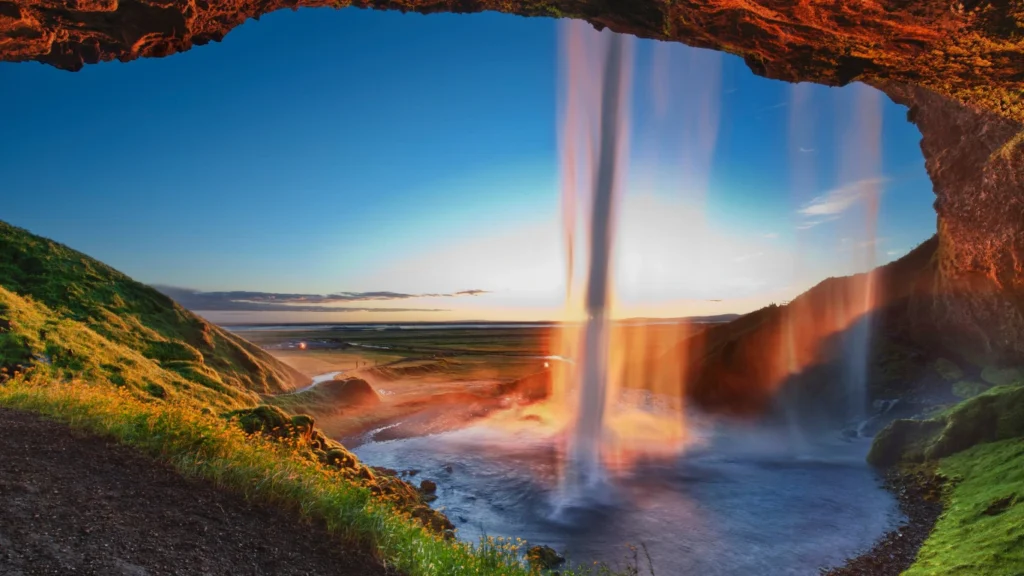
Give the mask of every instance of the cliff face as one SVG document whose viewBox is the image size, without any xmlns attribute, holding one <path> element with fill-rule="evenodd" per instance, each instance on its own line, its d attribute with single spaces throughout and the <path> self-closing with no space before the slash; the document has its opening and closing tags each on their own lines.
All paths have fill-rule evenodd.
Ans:
<svg viewBox="0 0 1024 576">
<path fill-rule="evenodd" d="M 164 56 L 223 38 L 232 29 L 250 18 L 283 8 L 351 6 L 427 13 L 499 11 L 527 16 L 572 17 L 640 37 L 672 41 L 729 52 L 741 56 L 755 73 L 777 79 L 839 85 L 858 79 L 870 81 L 886 80 L 921 86 L 1018 120 L 1024 119 L 1022 57 L 1024 45 L 1024 5 L 1018 0 L 969 0 L 946 2 L 927 0 L 877 0 L 858 2 L 827 0 L 258 0 L 0 0 L 0 59 L 12 61 L 34 60 L 71 70 L 103 60 Z"/>
<path fill-rule="evenodd" d="M 1024 363 L 1024 126 L 988 111 L 969 108 L 924 89 L 883 83 L 881 87 L 897 102 L 909 106 L 908 118 L 919 127 L 923 136 L 921 145 L 936 196 L 939 246 L 937 254 L 938 274 L 930 309 L 918 312 L 930 316 L 936 330 L 932 336 L 938 343 L 978 363 Z"/>
</svg>

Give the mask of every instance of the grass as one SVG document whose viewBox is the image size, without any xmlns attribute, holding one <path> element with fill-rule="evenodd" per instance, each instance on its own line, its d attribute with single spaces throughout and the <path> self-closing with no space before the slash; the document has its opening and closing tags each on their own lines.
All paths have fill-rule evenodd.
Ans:
<svg viewBox="0 0 1024 576">
<path fill-rule="evenodd" d="M 921 549 L 915 562 L 903 576 L 940 576 L 955 575 L 1018 576 L 1024 573 L 1024 380 L 1015 384 L 993 387 L 923 420 L 897 420 L 877 436 L 868 458 L 872 463 L 880 465 L 938 463 L 937 472 L 945 481 L 945 510 Z M 968 382 L 972 393 L 982 385 Z"/>
<path fill-rule="evenodd" d="M 33 369 L 50 380 L 59 382 L 79 378 L 124 389 L 140 398 L 179 397 L 200 407 L 228 408 L 254 404 L 257 400 L 257 395 L 244 389 L 223 387 L 218 380 L 204 382 L 188 378 L 127 345 L 108 339 L 84 323 L 64 318 L 41 303 L 14 293 L 0 286 L 0 313 L 4 326 L 0 331 L 0 366 L 8 366 L 11 371 L 15 365 L 33 365 Z"/>
<path fill-rule="evenodd" d="M 903 576 L 952 576 L 957 575 L 1018 576 L 1024 572 L 1024 437 L 979 445 L 940 461 L 939 473 L 950 480 L 945 510 L 932 533 L 920 551 L 915 563 Z"/>
<path fill-rule="evenodd" d="M 874 465 L 887 466 L 903 463 L 916 463 L 948 457 L 979 444 L 1024 437 L 1024 381 L 1015 385 L 994 387 L 924 420 L 898 420 L 893 422 L 877 435 L 868 456 L 868 461 Z"/>
<path fill-rule="evenodd" d="M 215 416 L 205 415 L 186 406 L 146 404 L 124 391 L 76 382 L 59 385 L 40 385 L 17 378 L 0 387 L 0 405 L 39 413 L 93 433 L 109 437 L 172 464 L 180 472 L 242 493 L 247 497 L 298 511 L 303 517 L 323 521 L 330 532 L 351 545 L 372 547 L 383 561 L 410 576 L 434 574 L 528 574 L 519 564 L 518 549 L 496 539 L 477 547 L 446 540 L 423 529 L 402 513 L 375 499 L 367 489 L 343 480 L 338 473 L 300 456 L 301 446 L 293 446 L 246 435 L 242 430 Z"/>
<path fill-rule="evenodd" d="M 41 414 L 88 432 L 108 437 L 173 465 L 182 475 L 203 479 L 256 500 L 296 511 L 306 519 L 323 522 L 329 532 L 348 544 L 371 548 L 383 562 L 408 575 L 485 575 L 525 576 L 538 573 L 522 563 L 521 554 L 525 541 L 488 538 L 475 545 L 443 538 L 423 528 L 406 513 L 377 498 L 367 488 L 353 484 L 338 471 L 310 460 L 301 453 L 307 448 L 300 443 L 275 442 L 258 435 L 248 435 L 229 421 L 186 405 L 144 402 L 124 389 L 114 389 L 77 380 L 60 384 L 46 384 L 33 377 L 20 376 L 0 385 L 0 405 Z M 596 565 L 562 569 L 564 576 L 581 576 L 587 574 L 631 574 Z"/>
</svg>

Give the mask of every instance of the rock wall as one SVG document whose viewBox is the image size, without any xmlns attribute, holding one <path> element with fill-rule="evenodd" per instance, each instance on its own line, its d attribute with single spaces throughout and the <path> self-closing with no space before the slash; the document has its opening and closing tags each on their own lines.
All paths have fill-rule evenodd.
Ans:
<svg viewBox="0 0 1024 576">
<path fill-rule="evenodd" d="M 965 106 L 924 89 L 891 83 L 878 83 L 879 87 L 898 103 L 908 106 L 908 119 L 920 128 L 922 135 L 921 146 L 934 187 L 939 245 L 937 256 L 938 274 L 931 306 L 919 312 L 930 316 L 936 330 L 921 335 L 976 363 L 1024 363 L 1024 126 L 986 110 Z"/>
<path fill-rule="evenodd" d="M 476 12 L 492 10 L 529 16 L 572 17 L 640 37 L 672 41 L 739 54 L 756 74 L 778 79 L 840 85 L 859 79 L 873 81 L 887 80 L 920 86 L 1019 120 L 1024 119 L 1024 75 L 1021 70 L 1024 51 L 1024 4 L 1019 0 L 967 0 L 948 2 L 929 0 L 879 0 L 850 2 L 829 0 L 216 0 L 0 0 L 0 60 L 19 61 L 35 60 L 72 71 L 99 61 L 164 56 L 223 38 L 232 29 L 250 19 L 282 8 L 350 6 L 420 12 Z"/>
</svg>

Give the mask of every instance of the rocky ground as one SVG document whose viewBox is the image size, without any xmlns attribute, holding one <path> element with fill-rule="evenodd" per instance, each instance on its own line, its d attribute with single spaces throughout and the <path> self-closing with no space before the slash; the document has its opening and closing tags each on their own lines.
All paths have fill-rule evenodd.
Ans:
<svg viewBox="0 0 1024 576">
<path fill-rule="evenodd" d="M 823 576 L 898 576 L 913 564 L 921 547 L 931 532 L 942 512 L 941 494 L 943 481 L 932 472 L 922 470 L 914 472 L 891 472 L 887 478 L 887 488 L 898 497 L 900 508 L 907 518 L 906 522 L 886 534 L 867 552 L 849 560 L 844 566 L 822 572 Z"/>
<path fill-rule="evenodd" d="M 263 506 L 197 481 L 185 479 L 167 467 L 123 447 L 98 438 L 80 435 L 63 425 L 27 414 L 0 408 L 0 546 L 0 575 L 161 575 L 165 574 L 240 575 L 382 575 L 391 573 L 367 553 L 342 546 L 322 528 L 303 523 L 297 516 Z"/>
</svg>

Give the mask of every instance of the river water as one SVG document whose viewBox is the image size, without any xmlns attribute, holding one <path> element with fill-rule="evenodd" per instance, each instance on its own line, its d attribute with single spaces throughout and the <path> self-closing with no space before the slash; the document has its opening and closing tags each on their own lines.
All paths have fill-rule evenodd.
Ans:
<svg viewBox="0 0 1024 576">
<path fill-rule="evenodd" d="M 700 432 L 702 441 L 671 462 L 643 463 L 612 474 L 605 488 L 568 504 L 559 495 L 559 453 L 555 439 L 524 430 L 514 433 L 482 425 L 432 436 L 364 444 L 355 451 L 365 463 L 402 470 L 420 470 L 413 480 L 430 479 L 438 483 L 436 507 L 443 508 L 457 527 L 459 537 L 474 542 L 482 535 L 523 537 L 532 544 L 548 544 L 577 562 L 601 560 L 620 565 L 629 544 L 646 544 L 658 575 L 815 575 L 820 567 L 834 566 L 864 550 L 901 520 L 894 498 L 882 488 L 881 479 L 863 461 L 871 441 L 828 434 L 815 443 L 802 442 L 796 449 L 787 430 L 710 422 L 694 425 Z"/>
</svg>

